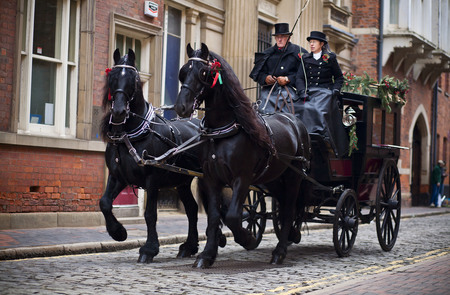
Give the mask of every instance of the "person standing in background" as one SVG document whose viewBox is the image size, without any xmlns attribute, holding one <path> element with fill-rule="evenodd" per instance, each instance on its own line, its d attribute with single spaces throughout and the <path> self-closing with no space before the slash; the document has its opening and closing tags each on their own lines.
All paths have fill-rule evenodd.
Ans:
<svg viewBox="0 0 450 295">
<path fill-rule="evenodd" d="M 432 172 L 431 182 L 432 188 L 432 192 L 431 196 L 430 207 L 440 207 L 439 200 L 438 201 L 439 196 L 440 188 L 442 181 L 442 168 L 445 167 L 445 163 L 443 160 L 439 160 L 437 164 L 435 166 Z"/>
</svg>

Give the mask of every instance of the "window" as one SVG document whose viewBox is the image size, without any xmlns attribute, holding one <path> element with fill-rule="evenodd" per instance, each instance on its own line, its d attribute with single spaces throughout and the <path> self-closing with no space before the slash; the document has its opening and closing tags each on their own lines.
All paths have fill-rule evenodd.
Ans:
<svg viewBox="0 0 450 295">
<path fill-rule="evenodd" d="M 119 49 L 122 55 L 127 53 L 128 49 L 132 49 L 135 53 L 136 58 L 135 63 L 136 67 L 141 70 L 141 49 L 142 45 L 141 40 L 126 36 L 122 34 L 116 34 L 116 48 L 120 48 Z"/>
<path fill-rule="evenodd" d="M 181 47 L 182 41 L 182 19 L 183 15 L 182 11 L 168 5 L 165 10 L 164 37 L 164 52 L 163 77 L 163 92 L 162 90 L 163 97 L 162 102 L 166 105 L 170 105 L 175 104 L 179 89 L 178 72 L 181 66 L 181 57 L 182 51 Z M 164 116 L 170 119 L 176 117 L 175 111 L 165 111 Z"/>
<path fill-rule="evenodd" d="M 80 1 L 72 0 L 24 0 L 26 14 L 23 18 L 21 61 L 21 83 L 19 125 L 18 132 L 32 134 L 75 137 L 77 89 L 79 19 L 80 11 Z"/>
<path fill-rule="evenodd" d="M 398 24 L 399 22 L 398 17 L 399 19 L 399 0 L 390 0 L 389 15 L 389 23 L 392 24 Z"/>
</svg>

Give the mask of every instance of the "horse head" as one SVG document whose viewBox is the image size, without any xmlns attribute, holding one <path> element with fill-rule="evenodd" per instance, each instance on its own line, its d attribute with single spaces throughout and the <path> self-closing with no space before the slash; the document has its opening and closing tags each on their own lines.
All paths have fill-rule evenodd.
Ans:
<svg viewBox="0 0 450 295">
<path fill-rule="evenodd" d="M 116 49 L 114 53 L 114 65 L 111 70 L 107 75 L 107 87 L 108 103 L 111 103 L 109 124 L 116 125 L 123 125 L 129 117 L 130 109 L 130 104 L 133 104 L 138 94 L 142 94 L 138 70 L 135 68 L 135 54 L 133 50 L 129 49 L 128 54 L 121 58 L 119 49 Z"/>
<path fill-rule="evenodd" d="M 220 74 L 220 64 L 215 60 L 211 60 L 209 49 L 203 42 L 200 49 L 194 50 L 188 43 L 187 48 L 187 52 L 189 59 L 187 63 L 180 68 L 179 79 L 182 85 L 175 104 L 175 110 L 180 117 L 189 117 L 193 112 L 203 101 L 205 92 L 214 87 Z"/>
</svg>

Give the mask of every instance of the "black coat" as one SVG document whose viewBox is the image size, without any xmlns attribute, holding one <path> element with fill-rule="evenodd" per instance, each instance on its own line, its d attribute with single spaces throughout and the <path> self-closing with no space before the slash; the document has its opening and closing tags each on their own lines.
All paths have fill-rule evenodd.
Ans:
<svg viewBox="0 0 450 295">
<path fill-rule="evenodd" d="M 323 54 L 318 60 L 314 60 L 313 53 L 307 53 L 302 56 L 305 70 L 300 63 L 296 77 L 296 87 L 299 94 L 305 91 L 305 83 L 308 82 L 308 89 L 315 87 L 324 88 L 332 90 L 336 89 L 340 91 L 344 80 L 342 72 L 336 58 L 336 54 L 332 53 L 327 53 L 329 57 L 327 61 Z M 306 80 L 304 70 L 306 73 Z"/>
<path fill-rule="evenodd" d="M 281 76 L 287 76 L 290 81 L 290 85 L 295 86 L 296 76 L 301 61 L 299 54 L 301 49 L 303 53 L 307 51 L 304 48 L 289 42 L 284 53 L 275 45 L 269 48 L 262 53 L 256 53 L 255 58 L 254 67 L 249 75 L 253 80 L 261 85 L 266 85 L 265 80 L 268 75 L 272 75 L 276 77 Z"/>
</svg>

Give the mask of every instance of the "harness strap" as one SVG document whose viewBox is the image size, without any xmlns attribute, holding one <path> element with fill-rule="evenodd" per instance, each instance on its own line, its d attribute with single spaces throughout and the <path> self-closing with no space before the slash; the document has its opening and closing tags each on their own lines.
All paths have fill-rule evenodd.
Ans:
<svg viewBox="0 0 450 295">
<path fill-rule="evenodd" d="M 200 123 L 201 137 L 204 138 L 214 139 L 230 137 L 238 133 L 241 126 L 240 124 L 235 121 L 235 120 L 225 126 L 213 129 L 205 127 L 205 118 L 204 116 Z"/>
<path fill-rule="evenodd" d="M 278 107 L 278 103 L 280 96 L 282 97 L 283 101 L 283 103 L 281 107 L 280 108 L 280 113 L 285 105 L 288 108 L 289 112 L 295 115 L 292 96 L 289 90 L 286 86 L 283 86 L 287 92 L 291 106 L 288 105 L 287 97 L 286 97 L 281 93 L 282 89 L 279 90 L 279 93 L 276 99 L 276 101 L 274 111 L 276 112 Z M 268 98 L 269 100 L 269 97 Z"/>
</svg>

